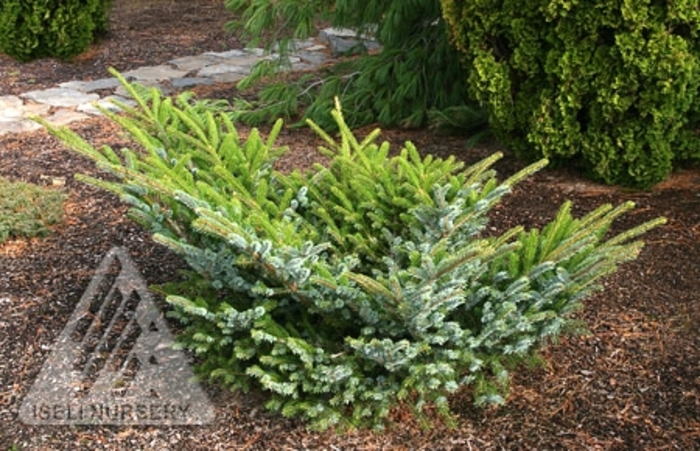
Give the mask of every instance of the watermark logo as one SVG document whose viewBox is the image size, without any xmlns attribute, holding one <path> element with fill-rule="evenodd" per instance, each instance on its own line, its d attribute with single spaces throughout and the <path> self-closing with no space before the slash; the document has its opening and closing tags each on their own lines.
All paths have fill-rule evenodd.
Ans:
<svg viewBox="0 0 700 451">
<path fill-rule="evenodd" d="M 114 247 L 106 255 L 66 326 L 63 330 L 35 382 L 24 400 L 19 413 L 20 420 L 28 424 L 89 424 L 144 425 L 205 424 L 214 420 L 214 411 L 205 393 L 194 381 L 194 375 L 183 353 L 173 348 L 173 337 L 132 261 L 124 249 Z"/>
</svg>

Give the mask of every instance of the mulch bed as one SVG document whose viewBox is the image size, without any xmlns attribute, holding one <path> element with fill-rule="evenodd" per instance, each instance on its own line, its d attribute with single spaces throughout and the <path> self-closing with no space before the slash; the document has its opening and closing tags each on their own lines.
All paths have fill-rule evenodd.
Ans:
<svg viewBox="0 0 700 451">
<path fill-rule="evenodd" d="M 543 348 L 544 366 L 515 373 L 509 403 L 501 408 L 475 409 L 467 389 L 450 398 L 459 423 L 454 430 L 439 424 L 424 430 L 400 407 L 394 413 L 394 422 L 384 434 L 360 430 L 343 435 L 307 431 L 303 424 L 264 411 L 262 394 L 229 393 L 204 383 L 217 414 L 211 425 L 182 427 L 28 426 L 17 420 L 18 408 L 105 253 L 113 246 L 125 246 L 149 285 L 177 278 L 182 262 L 153 241 L 124 215 L 126 208 L 112 196 L 72 179 L 75 173 L 99 174 L 90 162 L 70 152 L 43 131 L 28 134 L 0 137 L 0 176 L 46 185 L 64 176 L 69 197 L 64 220 L 47 239 L 10 241 L 0 246 L 0 385 L 0 448 L 16 445 L 18 449 L 177 449 L 188 450 L 211 449 L 435 449 L 480 450 L 503 449 L 622 450 L 700 449 L 700 214 L 700 169 L 681 171 L 650 191 L 642 192 L 601 186 L 563 169 L 547 169 L 519 185 L 493 213 L 492 225 L 501 230 L 517 225 L 540 226 L 550 219 L 564 200 L 573 200 L 577 214 L 588 212 L 602 203 L 636 202 L 637 208 L 615 225 L 618 231 L 658 216 L 667 216 L 668 224 L 647 234 L 641 256 L 604 281 L 605 290 L 587 301 L 577 316 L 588 324 L 588 335 L 566 337 Z M 13 94 L 70 80 L 105 77 L 108 65 L 124 70 L 202 51 L 241 48 L 236 38 L 219 30 L 229 17 L 220 2 L 180 0 L 117 3 L 110 36 L 74 63 L 45 60 L 21 65 L 0 55 L 0 93 Z M 444 156 L 454 154 L 470 163 L 500 148 L 496 142 L 485 142 L 476 149 L 465 148 L 463 139 L 441 136 L 425 130 L 411 131 L 393 130 L 383 135 L 397 145 L 411 139 L 423 152 Z M 279 141 L 292 149 L 280 164 L 288 168 L 308 165 L 315 157 L 316 139 L 306 130 L 285 130 Z M 72 127 L 94 144 L 129 145 L 120 132 L 105 119 L 92 119 Z M 503 178 L 524 165 L 508 154 L 496 167 Z M 198 94 L 235 95 L 234 87 L 220 86 Z"/>
</svg>

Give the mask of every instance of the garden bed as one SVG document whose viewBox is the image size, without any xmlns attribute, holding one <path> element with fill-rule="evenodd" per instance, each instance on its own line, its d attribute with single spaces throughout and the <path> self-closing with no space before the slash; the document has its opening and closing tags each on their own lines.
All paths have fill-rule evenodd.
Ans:
<svg viewBox="0 0 700 451">
<path fill-rule="evenodd" d="M 606 290 L 587 301 L 578 316 L 588 324 L 589 335 L 566 338 L 543 349 L 546 366 L 517 372 L 507 406 L 480 410 L 473 407 L 469 391 L 458 392 L 450 401 L 459 420 L 456 430 L 439 426 L 422 430 L 406 410 L 396 409 L 393 424 L 383 435 L 359 430 L 345 435 L 308 432 L 300 422 L 286 420 L 262 409 L 263 394 L 228 393 L 204 384 L 217 414 L 214 423 L 203 426 L 162 427 L 68 426 L 26 426 L 17 419 L 19 407 L 105 253 L 114 246 L 125 246 L 149 285 L 174 279 L 183 264 L 124 216 L 125 208 L 112 196 L 73 180 L 74 173 L 98 174 L 91 162 L 67 151 L 43 130 L 34 133 L 0 136 L 0 176 L 44 185 L 65 177 L 65 219 L 48 238 L 10 241 L 0 246 L 0 304 L 4 314 L 0 326 L 0 445 L 4 450 L 15 444 L 20 449 L 443 449 L 700 449 L 700 173 L 697 169 L 680 172 L 646 193 L 596 185 L 569 171 L 548 169 L 521 183 L 494 211 L 491 225 L 501 231 L 518 224 L 540 226 L 550 219 L 564 200 L 571 199 L 580 215 L 603 203 L 637 202 L 637 208 L 616 225 L 618 231 L 658 216 L 666 216 L 669 223 L 643 236 L 647 244 L 639 258 L 605 281 Z M 175 0 L 141 2 L 133 1 L 116 2 L 109 36 L 72 64 L 48 59 L 20 65 L 0 55 L 0 94 L 16 94 L 66 81 L 102 78 L 110 65 L 122 71 L 163 62 L 178 56 L 242 47 L 236 38 L 221 31 L 228 16 L 220 2 Z M 490 140 L 468 150 L 463 139 L 442 136 L 427 130 L 409 131 L 386 131 L 383 137 L 397 144 L 411 139 L 422 152 L 445 156 L 453 153 L 468 162 L 474 162 L 501 148 Z M 308 129 L 284 130 L 279 141 L 292 149 L 279 164 L 287 168 L 306 166 L 315 161 L 317 140 Z M 92 119 L 72 126 L 93 143 L 120 147 L 128 144 L 115 126 L 105 119 Z M 233 85 L 202 87 L 199 96 L 226 98 L 237 94 Z M 503 179 L 523 166 L 506 151 L 506 157 L 496 166 Z"/>
</svg>

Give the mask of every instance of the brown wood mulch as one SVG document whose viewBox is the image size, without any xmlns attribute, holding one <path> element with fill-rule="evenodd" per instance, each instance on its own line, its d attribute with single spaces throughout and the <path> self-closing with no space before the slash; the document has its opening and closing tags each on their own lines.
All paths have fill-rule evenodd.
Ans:
<svg viewBox="0 0 700 451">
<path fill-rule="evenodd" d="M 605 290 L 587 301 L 577 316 L 588 324 L 589 334 L 565 338 L 544 348 L 545 366 L 515 373 L 508 404 L 500 408 L 474 409 L 467 389 L 450 398 L 459 423 L 455 430 L 439 425 L 423 430 L 402 408 L 396 409 L 391 427 L 383 433 L 356 431 L 344 435 L 306 431 L 303 424 L 268 413 L 262 406 L 263 395 L 224 392 L 214 386 L 204 385 L 216 410 L 216 421 L 206 426 L 159 427 L 75 426 L 28 426 L 17 420 L 18 408 L 105 253 L 116 244 L 127 248 L 149 285 L 171 280 L 184 265 L 123 216 L 126 208 L 111 196 L 72 179 L 75 173 L 97 174 L 91 163 L 71 153 L 43 131 L 0 138 L 0 176 L 41 184 L 65 177 L 68 196 L 64 221 L 44 240 L 13 240 L 0 246 L 0 445 L 1 449 L 53 450 L 138 449 L 226 450 L 311 449 L 341 450 L 416 449 L 494 450 L 499 449 L 622 450 L 700 450 L 700 170 L 676 172 L 670 180 L 646 192 L 603 187 L 564 170 L 545 170 L 523 183 L 492 213 L 493 225 L 500 230 L 518 224 L 538 227 L 550 218 L 565 199 L 572 199 L 580 215 L 603 203 L 634 200 L 638 207 L 616 225 L 618 230 L 661 215 L 668 217 L 668 224 L 649 233 L 641 256 L 605 281 Z M 176 56 L 240 47 L 236 38 L 219 31 L 229 17 L 220 2 L 183 0 L 116 2 L 110 35 L 74 64 L 48 60 L 20 64 L 0 55 L 0 94 L 14 94 L 74 79 L 105 77 L 107 66 L 114 66 L 121 70 L 164 62 Z M 409 138 L 423 151 L 441 155 L 454 154 L 473 162 L 499 147 L 491 141 L 475 149 L 466 149 L 462 139 L 440 136 L 427 131 L 387 131 L 384 136 L 398 145 Z M 306 130 L 287 130 L 279 140 L 293 149 L 281 164 L 292 168 L 313 161 L 316 141 Z M 95 144 L 126 145 L 128 141 L 105 119 L 92 119 L 73 127 Z M 504 177 L 522 165 L 507 153 L 497 168 Z M 233 94 L 231 87 L 217 87 L 199 94 Z"/>
</svg>

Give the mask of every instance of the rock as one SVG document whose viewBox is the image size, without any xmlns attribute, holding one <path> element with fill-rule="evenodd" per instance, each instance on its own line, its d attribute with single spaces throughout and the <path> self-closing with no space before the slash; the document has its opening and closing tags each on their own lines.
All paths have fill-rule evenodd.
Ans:
<svg viewBox="0 0 700 451">
<path fill-rule="evenodd" d="M 306 50 L 303 50 L 294 54 L 294 55 L 299 58 L 302 62 L 314 65 L 319 65 L 328 60 L 328 57 L 323 53 L 315 51 L 314 52 Z"/>
<path fill-rule="evenodd" d="M 358 37 L 356 31 L 352 29 L 346 28 L 338 28 L 332 27 L 330 28 L 326 28 L 320 31 L 319 36 L 319 40 L 328 44 L 331 40 L 333 38 L 350 39 L 354 39 Z"/>
<path fill-rule="evenodd" d="M 243 50 L 234 49 L 229 51 L 221 52 L 207 52 L 202 55 L 209 57 L 213 57 L 222 59 L 226 59 L 238 57 L 250 57 L 251 55 L 250 53 Z"/>
<path fill-rule="evenodd" d="M 209 66 L 203 68 L 197 73 L 198 77 L 208 77 L 217 76 L 230 73 L 247 74 L 249 73 L 249 68 L 243 66 L 233 65 L 226 62 L 222 63 L 216 64 Z"/>
<path fill-rule="evenodd" d="M 315 39 L 313 38 L 307 38 L 309 39 L 301 40 L 297 39 L 293 41 L 295 49 L 309 49 L 309 48 L 314 46 L 317 44 Z"/>
<path fill-rule="evenodd" d="M 23 117 L 36 116 L 43 116 L 47 114 L 51 108 L 51 106 L 46 104 L 41 104 L 28 102 L 23 105 Z"/>
<path fill-rule="evenodd" d="M 214 83 L 213 79 L 201 77 L 185 77 L 183 78 L 177 78 L 170 81 L 171 86 L 176 89 L 181 89 L 201 85 L 208 85 Z"/>
<path fill-rule="evenodd" d="M 301 58 L 297 56 L 291 55 L 287 56 L 287 60 L 289 64 L 293 64 L 301 62 Z M 280 60 L 281 56 L 281 55 L 277 53 L 273 53 L 263 58 L 264 60 L 268 60 L 275 61 Z"/>
<path fill-rule="evenodd" d="M 317 45 L 316 39 L 312 38 L 303 40 L 297 39 L 293 40 L 288 43 L 288 51 L 293 52 L 297 50 L 301 50 L 308 49 L 312 47 Z M 278 43 L 274 43 L 270 48 L 274 52 L 278 52 L 280 47 Z"/>
<path fill-rule="evenodd" d="M 18 107 L 15 102 L 12 107 L 2 107 L 0 104 L 0 122 L 4 122 L 7 123 L 24 119 L 33 116 L 41 116 L 46 114 L 50 109 L 49 105 L 30 103 L 22 104 L 21 99 Z"/>
<path fill-rule="evenodd" d="M 70 89 L 73 89 L 84 92 L 91 92 L 99 90 L 112 89 L 116 88 L 120 85 L 119 81 L 115 78 L 111 77 L 112 78 L 104 78 L 91 81 L 75 81 L 67 82 L 59 84 L 59 87 Z"/>
<path fill-rule="evenodd" d="M 328 47 L 326 45 L 318 44 L 317 44 L 310 47 L 303 49 L 304 50 L 308 52 L 322 52 L 326 51 Z"/>
<path fill-rule="evenodd" d="M 292 70 L 295 71 L 305 71 L 312 70 L 316 68 L 316 65 L 300 62 L 298 63 L 294 63 L 292 66 Z"/>
<path fill-rule="evenodd" d="M 157 66 L 145 67 L 126 72 L 122 75 L 134 78 L 136 82 L 169 80 L 175 78 L 180 78 L 187 75 L 188 71 L 181 70 L 173 68 L 168 65 L 161 65 Z"/>
<path fill-rule="evenodd" d="M 50 89 L 35 91 L 31 91 L 21 95 L 23 97 L 39 103 L 47 104 L 56 107 L 73 107 L 82 104 L 98 100 L 99 96 L 96 94 L 88 94 L 74 89 L 60 88 L 50 88 Z"/>
<path fill-rule="evenodd" d="M 246 48 L 245 51 L 251 55 L 258 57 L 265 55 L 265 50 L 261 48 Z"/>
<path fill-rule="evenodd" d="M 169 61 L 169 63 L 176 67 L 176 68 L 187 72 L 188 73 L 197 70 L 214 63 L 219 60 L 216 56 L 206 53 L 202 55 L 190 56 L 179 58 Z"/>
<path fill-rule="evenodd" d="M 244 78 L 249 74 L 243 73 L 229 72 L 231 73 L 224 73 L 212 76 L 213 81 L 217 83 L 232 83 L 237 82 Z"/>
<path fill-rule="evenodd" d="M 250 68 L 261 59 L 258 57 L 254 57 L 250 55 L 244 57 L 231 57 L 219 60 L 221 63 L 239 67 Z"/>
<path fill-rule="evenodd" d="M 134 101 L 116 95 L 106 97 L 96 102 L 88 103 L 77 106 L 77 111 L 94 116 L 102 116 L 103 114 L 101 110 L 97 108 L 98 106 L 111 112 L 119 112 L 121 109 L 111 101 L 115 100 L 129 106 L 134 107 L 138 104 Z"/>
<path fill-rule="evenodd" d="M 66 125 L 72 122 L 80 121 L 90 118 L 87 115 L 70 109 L 59 109 L 51 115 L 45 118 L 45 120 L 54 126 L 61 126 Z"/>
<path fill-rule="evenodd" d="M 87 81 L 71 81 L 62 83 L 56 88 L 28 92 L 19 96 L 9 95 L 0 97 L 0 134 L 17 133 L 39 129 L 41 125 L 27 119 L 27 115 L 43 117 L 54 125 L 63 125 L 93 116 L 103 114 L 98 107 L 117 113 L 120 109 L 110 101 L 114 99 L 129 105 L 136 105 L 124 87 L 113 77 Z M 215 83 L 235 83 L 247 76 L 254 64 L 263 59 L 276 60 L 280 58 L 279 53 L 270 53 L 258 47 L 217 52 L 207 52 L 199 55 L 182 57 L 171 60 L 166 64 L 135 69 L 121 74 L 128 80 L 140 86 L 158 88 L 165 96 L 176 90 Z M 293 41 L 287 64 L 280 70 L 285 72 L 291 70 L 312 70 L 329 59 L 328 53 L 340 54 L 358 45 L 364 45 L 367 49 L 377 45 L 368 35 L 358 42 L 355 30 L 329 28 L 322 31 L 318 39 L 314 38 Z M 102 98 L 93 92 L 109 90 L 115 94 Z M 330 47 L 322 44 L 320 40 L 333 43 Z M 54 107 L 59 109 L 48 116 Z"/>
<path fill-rule="evenodd" d="M 331 55 L 333 58 L 350 53 L 358 53 L 363 47 L 366 51 L 379 49 L 380 45 L 375 41 L 371 35 L 365 34 L 358 36 L 355 30 L 343 28 L 326 28 L 320 32 L 319 39 L 323 42 L 327 43 L 330 49 Z"/>
<path fill-rule="evenodd" d="M 139 80 L 134 82 L 142 87 L 149 88 L 156 88 L 162 93 L 166 95 L 170 94 L 173 90 L 154 80 Z M 124 86 L 119 86 L 115 91 L 116 95 L 127 98 L 130 98 L 130 95 Z"/>
<path fill-rule="evenodd" d="M 0 111 L 9 108 L 21 108 L 23 105 L 23 101 L 20 97 L 12 95 L 7 96 L 0 96 Z"/>
<path fill-rule="evenodd" d="M 0 121 L 0 136 L 7 134 L 14 133 L 18 133 L 29 132 L 37 130 L 41 128 L 41 125 L 33 121 L 26 119 L 22 119 L 20 120 L 16 120 L 4 122 L 5 121 Z"/>
<path fill-rule="evenodd" d="M 14 121 L 23 117 L 24 115 L 24 109 L 21 107 L 17 108 L 13 107 L 8 107 L 0 109 L 0 121 L 5 122 L 9 122 Z"/>
</svg>

